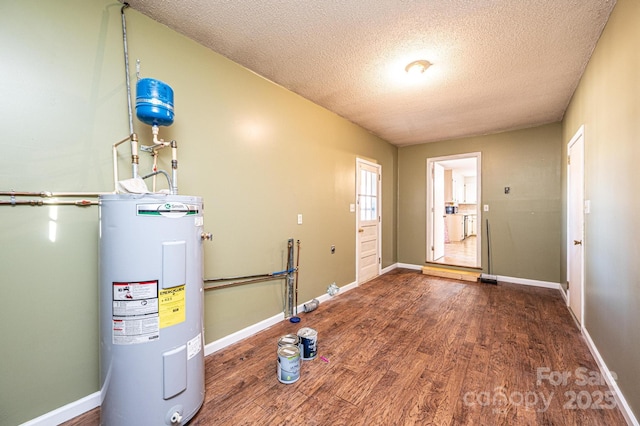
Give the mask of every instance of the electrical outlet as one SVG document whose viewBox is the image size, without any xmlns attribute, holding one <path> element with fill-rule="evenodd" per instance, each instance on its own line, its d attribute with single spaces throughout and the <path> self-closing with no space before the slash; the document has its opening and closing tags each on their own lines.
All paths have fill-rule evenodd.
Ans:
<svg viewBox="0 0 640 426">
<path fill-rule="evenodd" d="M 297 224 L 300 225 L 303 223 L 303 218 L 302 214 L 298 214 L 297 217 Z"/>
</svg>

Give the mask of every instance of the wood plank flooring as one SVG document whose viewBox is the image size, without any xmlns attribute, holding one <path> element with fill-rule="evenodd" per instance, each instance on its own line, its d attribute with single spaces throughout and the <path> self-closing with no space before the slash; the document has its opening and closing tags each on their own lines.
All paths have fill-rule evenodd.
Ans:
<svg viewBox="0 0 640 426">
<path fill-rule="evenodd" d="M 397 269 L 320 305 L 316 311 L 300 314 L 302 320 L 298 325 L 285 321 L 207 357 L 205 404 L 189 425 L 441 425 L 625 425 L 625 421 L 599 374 L 596 364 L 557 290 L 502 284 L 495 286 L 426 276 L 417 271 Z M 295 332 L 304 325 L 318 330 L 318 359 L 303 362 L 300 380 L 288 385 L 278 382 L 276 375 L 276 349 L 278 336 Z M 66 426 L 99 424 L 99 408 L 66 422 Z"/>
<path fill-rule="evenodd" d="M 444 256 L 434 261 L 434 263 L 439 263 L 447 265 L 451 265 L 467 267 L 477 267 L 477 237 L 474 234 L 461 241 L 457 241 L 445 243 Z"/>
</svg>

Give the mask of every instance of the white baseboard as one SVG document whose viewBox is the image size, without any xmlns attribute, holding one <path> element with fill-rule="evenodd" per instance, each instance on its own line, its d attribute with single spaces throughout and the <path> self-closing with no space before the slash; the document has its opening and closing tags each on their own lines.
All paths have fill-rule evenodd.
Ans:
<svg viewBox="0 0 640 426">
<path fill-rule="evenodd" d="M 280 313 L 271 317 L 252 325 L 205 345 L 205 356 L 209 355 L 227 347 L 237 342 L 249 337 L 278 323 L 285 319 L 284 313 Z M 357 283 L 353 282 L 344 286 L 340 287 L 340 291 L 337 295 L 342 294 L 358 286 Z M 321 303 L 326 301 L 335 296 L 331 296 L 327 293 L 324 294 L 315 298 Z M 304 303 L 297 306 L 297 312 L 299 313 L 304 312 Z"/>
<path fill-rule="evenodd" d="M 384 268 L 381 270 L 381 274 L 386 274 L 386 273 L 391 271 L 397 268 L 399 266 L 397 266 L 398 264 L 396 263 Z"/>
<path fill-rule="evenodd" d="M 340 291 L 338 294 L 338 295 L 349 291 L 359 286 L 358 285 L 356 282 L 352 282 L 352 283 L 344 285 L 345 286 L 340 287 Z M 326 293 L 325 294 L 321 296 L 321 298 L 325 298 L 324 300 L 327 300 L 332 297 L 330 296 Z"/>
<path fill-rule="evenodd" d="M 569 300 L 568 302 L 567 292 L 560 286 L 559 290 L 566 305 L 567 304 L 568 306 Z"/>
<path fill-rule="evenodd" d="M 560 289 L 561 287 L 559 283 L 535 280 L 520 278 L 504 276 L 498 276 L 498 281 L 506 282 L 516 284 L 532 286 L 548 288 L 555 289 Z"/>
<path fill-rule="evenodd" d="M 280 322 L 285 319 L 284 313 L 280 313 L 271 317 L 226 336 L 205 345 L 205 350 L 204 355 L 207 356 L 237 342 L 253 335 L 267 328 Z"/>
<path fill-rule="evenodd" d="M 595 344 L 591 338 L 586 328 L 581 327 L 582 334 L 587 342 L 588 347 L 595 359 L 609 387 L 613 392 L 618 407 L 629 425 L 640 426 L 638 420 L 633 413 L 618 385 L 612 373 L 607 366 L 600 354 Z"/>
<path fill-rule="evenodd" d="M 36 418 L 22 424 L 21 426 L 51 426 L 58 425 L 95 408 L 99 406 L 101 401 L 100 390 L 71 403 L 65 405 Z"/>
<path fill-rule="evenodd" d="M 402 263 L 396 263 L 396 264 L 392 266 L 396 266 L 392 269 L 401 268 L 403 268 L 415 270 L 422 270 L 423 265 L 418 265 Z"/>
<path fill-rule="evenodd" d="M 498 281 L 506 282 L 516 284 L 532 286 L 548 288 L 557 289 L 562 289 L 559 283 L 520 278 L 515 277 L 503 276 L 497 275 Z M 402 263 L 397 263 L 385 269 L 385 273 L 397 268 L 403 268 L 415 270 L 421 270 L 423 267 L 423 265 L 418 265 Z"/>
</svg>

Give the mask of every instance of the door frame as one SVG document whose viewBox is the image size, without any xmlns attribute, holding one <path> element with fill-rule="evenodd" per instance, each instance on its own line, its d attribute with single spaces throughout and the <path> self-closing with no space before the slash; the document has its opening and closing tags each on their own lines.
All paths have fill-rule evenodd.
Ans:
<svg viewBox="0 0 640 426">
<path fill-rule="evenodd" d="M 476 158 L 476 181 L 477 223 L 482 224 L 482 211 L 481 204 L 482 196 L 481 192 L 482 184 L 482 173 L 481 152 L 469 152 L 461 154 L 427 158 L 426 165 L 426 244 L 425 248 L 426 252 L 426 262 L 430 263 L 434 262 L 433 255 L 431 248 L 434 243 L 433 234 L 431 231 L 433 228 L 433 215 L 432 215 L 434 190 L 433 185 L 433 177 L 431 172 L 433 163 L 445 161 L 469 158 Z M 478 225 L 477 230 L 476 267 L 481 267 L 482 263 L 482 227 Z"/>
<path fill-rule="evenodd" d="M 432 211 L 430 215 L 433 221 L 432 226 L 433 232 L 431 233 L 432 237 L 432 241 L 430 253 L 434 262 L 445 256 L 446 241 L 445 237 L 446 231 L 446 219 L 445 221 L 446 209 L 444 191 L 445 180 L 444 182 L 445 168 L 437 162 L 431 162 L 431 169 L 432 181 L 434 182 L 433 191 L 434 189 L 433 197 L 430 197 L 433 201 Z M 439 190 L 434 183 L 441 180 L 442 186 Z M 442 199 L 438 202 L 436 202 L 436 195 L 442 194 Z M 439 236 L 436 230 L 440 230 L 441 234 Z M 438 250 L 442 250 L 441 254 Z"/>
<path fill-rule="evenodd" d="M 355 223 L 355 244 L 356 248 L 355 253 L 356 256 L 355 261 L 356 285 L 360 285 L 360 255 L 359 234 L 360 222 L 359 199 L 359 190 L 358 186 L 360 179 L 359 166 L 362 164 L 375 168 L 378 174 L 377 197 L 376 196 L 377 204 L 378 219 L 377 230 L 377 247 L 376 247 L 378 259 L 377 266 L 377 276 L 381 275 L 381 245 L 382 235 L 381 231 L 382 227 L 382 209 L 381 211 L 382 202 L 381 198 L 382 194 L 382 167 L 380 164 L 360 158 L 356 158 L 355 177 L 355 214 L 356 218 Z"/>
<path fill-rule="evenodd" d="M 583 328 L 585 299 L 584 285 L 585 281 L 585 258 L 584 254 L 586 247 L 585 216 L 585 172 L 584 168 L 586 148 L 585 148 L 584 125 L 581 125 L 567 145 L 567 245 L 567 281 L 569 285 L 567 289 L 568 294 L 567 301 L 567 305 L 570 311 L 575 315 L 580 327 Z M 579 312 L 577 315 L 571 307 L 571 288 L 576 289 L 576 283 L 573 283 L 571 277 L 571 251 L 572 235 L 571 237 L 572 224 L 574 219 L 581 220 L 582 238 L 582 248 L 580 258 L 580 281 L 577 288 L 580 293 L 580 299 Z M 582 189 L 582 204 L 581 213 L 573 217 L 573 212 L 570 207 L 571 203 L 572 186 L 571 173 L 570 169 L 572 165 L 569 160 L 572 147 L 581 140 L 582 157 L 581 172 L 578 184 Z M 574 162 L 573 166 L 577 165 Z"/>
</svg>

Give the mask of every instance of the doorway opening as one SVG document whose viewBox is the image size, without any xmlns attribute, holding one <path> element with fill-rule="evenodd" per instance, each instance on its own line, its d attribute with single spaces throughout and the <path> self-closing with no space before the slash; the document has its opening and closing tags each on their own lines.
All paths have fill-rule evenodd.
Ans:
<svg viewBox="0 0 640 426">
<path fill-rule="evenodd" d="M 426 262 L 445 265 L 477 268 L 481 268 L 481 238 L 482 234 L 480 201 L 481 197 L 481 152 L 463 154 L 427 159 L 427 255 Z"/>
</svg>

